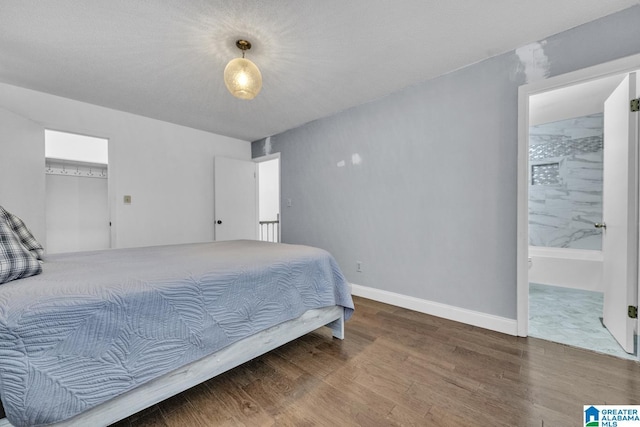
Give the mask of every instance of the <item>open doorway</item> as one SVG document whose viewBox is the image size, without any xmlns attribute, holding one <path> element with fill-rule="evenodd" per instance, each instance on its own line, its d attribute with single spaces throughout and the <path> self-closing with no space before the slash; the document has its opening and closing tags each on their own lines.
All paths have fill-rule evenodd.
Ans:
<svg viewBox="0 0 640 427">
<path fill-rule="evenodd" d="M 280 157 L 278 152 L 276 155 L 263 157 L 255 159 L 258 166 L 258 175 L 259 227 L 259 239 L 263 241 L 277 242 L 281 242 L 280 211 Z"/>
<path fill-rule="evenodd" d="M 50 130 L 45 130 L 46 234 L 48 254 L 105 249 L 110 248 L 110 219 L 108 199 L 108 139 Z"/>
<path fill-rule="evenodd" d="M 613 320 L 604 321 L 607 303 L 611 306 L 613 281 L 611 274 L 611 242 L 615 233 L 610 229 L 608 235 L 604 225 L 607 217 L 606 200 L 614 200 L 609 189 L 609 198 L 599 199 L 607 175 L 602 158 L 603 145 L 614 146 L 613 142 L 602 129 L 605 115 L 604 102 L 634 68 L 640 65 L 640 57 L 634 57 L 522 87 L 520 91 L 518 240 L 518 329 L 521 336 L 528 335 L 624 357 L 637 358 L 622 350 L 611 333 Z M 626 310 L 627 300 L 637 307 L 637 238 L 623 242 L 634 249 L 615 258 L 627 258 L 627 266 L 616 265 L 615 269 L 625 269 L 621 282 L 632 283 L 616 310 Z M 634 169 L 637 162 L 637 151 L 628 151 L 633 164 L 629 171 L 629 193 L 624 195 L 624 210 L 629 212 L 629 222 L 637 224 L 637 175 Z M 637 320 L 623 321 L 632 333 L 637 329 Z M 628 115 L 629 103 L 627 99 L 624 114 Z"/>
</svg>

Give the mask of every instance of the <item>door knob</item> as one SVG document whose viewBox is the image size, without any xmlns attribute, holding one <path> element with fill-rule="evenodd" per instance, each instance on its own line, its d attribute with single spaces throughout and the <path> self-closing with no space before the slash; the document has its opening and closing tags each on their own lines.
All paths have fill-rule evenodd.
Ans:
<svg viewBox="0 0 640 427">
<path fill-rule="evenodd" d="M 602 228 L 606 229 L 606 223 L 602 222 L 604 223 L 595 223 L 594 226 L 596 228 Z"/>
<path fill-rule="evenodd" d="M 217 224 L 222 224 L 222 221 L 221 220 L 217 220 Z"/>
</svg>

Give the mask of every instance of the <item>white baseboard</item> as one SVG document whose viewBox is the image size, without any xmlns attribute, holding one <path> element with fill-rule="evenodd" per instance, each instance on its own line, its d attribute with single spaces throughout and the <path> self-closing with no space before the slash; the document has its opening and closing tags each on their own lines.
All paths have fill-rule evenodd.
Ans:
<svg viewBox="0 0 640 427">
<path fill-rule="evenodd" d="M 470 310 L 458 307 L 430 301 L 418 298 L 355 284 L 351 284 L 352 292 L 353 295 L 424 313 L 435 316 L 515 336 L 517 335 L 517 321 L 515 320 Z"/>
</svg>

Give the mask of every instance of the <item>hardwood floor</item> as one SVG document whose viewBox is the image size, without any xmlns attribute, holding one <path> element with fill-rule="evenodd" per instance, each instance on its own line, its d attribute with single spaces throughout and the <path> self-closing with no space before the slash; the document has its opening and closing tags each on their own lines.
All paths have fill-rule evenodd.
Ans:
<svg viewBox="0 0 640 427">
<path fill-rule="evenodd" d="M 583 404 L 640 404 L 640 363 L 531 338 L 519 338 L 501 334 L 360 298 L 354 298 L 357 312 L 346 324 L 346 339 L 342 341 L 332 338 L 328 327 L 318 330 L 222 375 L 115 424 L 119 427 L 140 426 L 391 426 L 395 425 L 440 426 L 582 426 Z"/>
</svg>

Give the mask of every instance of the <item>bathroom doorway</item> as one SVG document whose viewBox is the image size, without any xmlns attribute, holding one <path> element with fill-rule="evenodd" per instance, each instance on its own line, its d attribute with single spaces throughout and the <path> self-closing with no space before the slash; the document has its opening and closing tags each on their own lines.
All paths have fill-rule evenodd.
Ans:
<svg viewBox="0 0 640 427">
<path fill-rule="evenodd" d="M 519 335 L 536 337 L 624 357 L 637 358 L 623 351 L 602 323 L 606 283 L 603 277 L 602 235 L 603 231 L 602 198 L 603 166 L 602 159 L 603 145 L 602 130 L 604 101 L 632 69 L 629 64 L 640 64 L 640 57 L 573 73 L 521 88 L 519 150 L 518 330 Z M 633 299 L 637 306 L 637 288 Z M 637 212 L 637 200 L 632 209 Z M 633 264 L 637 269 L 637 255 Z"/>
</svg>

